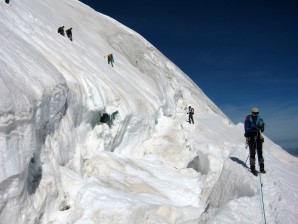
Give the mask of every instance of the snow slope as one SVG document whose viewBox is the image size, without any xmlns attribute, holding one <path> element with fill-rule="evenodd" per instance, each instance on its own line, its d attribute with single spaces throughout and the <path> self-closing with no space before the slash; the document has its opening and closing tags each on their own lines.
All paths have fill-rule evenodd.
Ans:
<svg viewBox="0 0 298 224">
<path fill-rule="evenodd" d="M 107 16 L 100 14 L 76 0 L 51 1 L 25 0 L 12 0 L 10 6 L 0 0 L 0 96 L 0 223 L 111 223 L 132 224 L 175 223 L 179 224 L 202 223 L 266 223 L 297 223 L 298 215 L 296 211 L 298 195 L 298 160 L 266 138 L 264 146 L 265 164 L 268 173 L 257 178 L 248 173 L 245 162 L 248 152 L 245 148 L 243 134 L 243 124 L 234 125 L 184 73 L 141 36 Z M 57 33 L 57 28 L 62 25 L 73 28 L 73 42 Z M 188 124 L 186 110 L 189 105 L 195 108 L 195 125 Z M 114 53 L 115 67 L 107 65 L 107 53 Z M 264 201 L 264 210 L 262 204 L 262 197 Z"/>
</svg>

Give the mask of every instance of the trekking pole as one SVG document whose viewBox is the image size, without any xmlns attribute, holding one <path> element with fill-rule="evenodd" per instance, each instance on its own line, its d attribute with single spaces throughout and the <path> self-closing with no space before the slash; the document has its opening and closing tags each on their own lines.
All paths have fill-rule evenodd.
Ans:
<svg viewBox="0 0 298 224">
<path fill-rule="evenodd" d="M 249 153 L 245 162 L 246 167 L 247 165 L 246 164 L 250 155 L 250 153 Z"/>
</svg>

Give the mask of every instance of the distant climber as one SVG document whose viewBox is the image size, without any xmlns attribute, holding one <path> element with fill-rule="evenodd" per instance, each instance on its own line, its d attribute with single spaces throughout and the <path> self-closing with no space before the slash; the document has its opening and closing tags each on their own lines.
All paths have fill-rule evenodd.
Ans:
<svg viewBox="0 0 298 224">
<path fill-rule="evenodd" d="M 9 4 L 9 0 L 5 0 L 5 3 Z"/>
<path fill-rule="evenodd" d="M 58 33 L 62 35 L 63 36 L 65 36 L 64 26 L 58 28 Z"/>
<path fill-rule="evenodd" d="M 259 115 L 259 109 L 255 107 L 251 109 L 251 115 L 247 115 L 245 121 L 245 137 L 247 138 L 250 151 L 250 167 L 251 171 L 255 176 L 258 173 L 255 168 L 255 156 L 257 151 L 259 165 L 260 167 L 260 172 L 262 173 L 266 173 L 264 166 L 263 150 L 262 148 L 264 140 L 264 137 L 262 136 L 262 132 L 264 132 L 264 128 L 265 124 L 262 119 Z"/>
<path fill-rule="evenodd" d="M 111 65 L 113 68 L 114 59 L 113 54 L 109 54 L 107 58 L 108 58 L 108 64 L 112 64 Z"/>
<path fill-rule="evenodd" d="M 189 122 L 191 125 L 191 121 L 194 125 L 193 113 L 194 115 L 194 107 L 193 109 L 190 105 L 189 108 L 187 115 L 188 113 L 189 115 Z"/>
<path fill-rule="evenodd" d="M 66 34 L 68 38 L 72 41 L 73 40 L 72 37 L 72 28 L 68 28 L 70 29 L 66 30 Z"/>
</svg>

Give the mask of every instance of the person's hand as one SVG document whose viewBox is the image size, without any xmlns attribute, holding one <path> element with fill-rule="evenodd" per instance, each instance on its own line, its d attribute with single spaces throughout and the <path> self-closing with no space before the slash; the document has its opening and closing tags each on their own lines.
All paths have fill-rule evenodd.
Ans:
<svg viewBox="0 0 298 224">
<path fill-rule="evenodd" d="M 258 126 L 254 126 L 253 125 L 252 130 L 257 131 L 259 130 Z"/>
<path fill-rule="evenodd" d="M 258 125 L 259 129 L 263 129 L 264 127 L 264 123 L 261 123 Z"/>
</svg>

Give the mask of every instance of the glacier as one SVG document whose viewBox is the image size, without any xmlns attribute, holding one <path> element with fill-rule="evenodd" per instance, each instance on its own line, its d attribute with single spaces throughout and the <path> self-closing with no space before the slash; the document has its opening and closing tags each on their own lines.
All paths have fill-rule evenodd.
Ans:
<svg viewBox="0 0 298 224">
<path fill-rule="evenodd" d="M 243 124 L 234 124 L 203 92 L 189 77 L 139 34 L 111 18 L 96 11 L 76 0 L 59 0 L 43 1 L 33 0 L 11 1 L 10 6 L 1 0 L 0 15 L 0 95 L 0 223 L 91 224 L 95 223 L 144 224 L 251 223 L 298 223 L 298 160 L 265 136 L 264 151 L 266 174 L 256 178 L 247 171 L 246 160 L 248 155 L 243 134 Z M 58 26 L 73 27 L 73 42 L 57 33 Z M 195 125 L 187 123 L 187 108 L 190 104 L 195 110 Z M 113 53 L 115 60 L 114 68 L 107 64 L 108 53 Z"/>
</svg>

